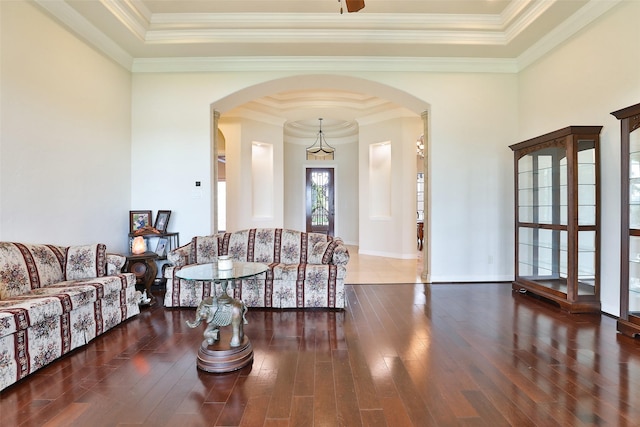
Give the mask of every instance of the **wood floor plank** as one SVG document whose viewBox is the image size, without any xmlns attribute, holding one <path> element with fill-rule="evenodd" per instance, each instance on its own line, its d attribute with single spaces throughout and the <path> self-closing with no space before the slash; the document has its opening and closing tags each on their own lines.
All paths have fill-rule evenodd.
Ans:
<svg viewBox="0 0 640 427">
<path fill-rule="evenodd" d="M 385 419 L 384 415 L 384 411 L 382 409 L 378 409 L 372 410 L 370 409 L 360 410 L 360 414 L 362 421 L 363 427 L 387 427 L 388 425 Z M 397 424 L 393 424 L 394 426 Z"/>
<path fill-rule="evenodd" d="M 363 353 L 359 339 L 354 337 L 349 339 L 350 344 L 348 352 L 351 366 L 355 390 L 360 410 L 372 410 L 381 409 L 381 405 L 377 394 L 375 384 L 369 368 L 367 360 Z"/>
<path fill-rule="evenodd" d="M 349 358 L 348 351 L 344 350 L 337 350 L 333 352 L 333 369 L 336 399 L 336 413 L 339 425 L 354 427 L 361 426 L 362 422 L 360 414 L 360 408 L 353 377 L 354 377 Z"/>
<path fill-rule="evenodd" d="M 314 425 L 314 400 L 313 396 L 294 396 L 292 408 L 292 412 L 289 424 L 290 427 L 308 427 Z"/>
<path fill-rule="evenodd" d="M 284 351 L 280 356 L 277 371 L 278 373 L 276 378 L 267 414 L 267 418 L 276 419 L 282 418 L 287 419 L 290 417 L 297 366 L 298 353 L 294 351 Z"/>
<path fill-rule="evenodd" d="M 43 424 L 43 427 L 48 427 L 67 426 L 75 423 L 82 414 L 91 409 L 89 405 L 80 403 L 72 403 L 67 405 L 64 410 L 59 413 L 54 417 L 50 420 Z"/>
<path fill-rule="evenodd" d="M 434 426 L 430 419 L 423 420 L 419 420 L 419 424 L 412 423 L 411 419 L 401 398 L 399 397 L 382 398 L 381 401 L 382 406 L 387 425 L 395 427 L 430 426 Z"/>
<path fill-rule="evenodd" d="M 250 427 L 262 425 L 265 420 L 270 400 L 270 396 L 260 395 L 249 398 L 242 418 L 238 426 L 246 427 Z"/>
<path fill-rule="evenodd" d="M 338 421 L 336 411 L 336 399 L 335 382 L 333 369 L 333 365 L 331 361 L 327 362 L 322 361 L 317 363 L 315 368 L 316 376 L 315 381 L 314 404 L 313 410 L 314 414 L 314 426 L 338 426 Z"/>
</svg>

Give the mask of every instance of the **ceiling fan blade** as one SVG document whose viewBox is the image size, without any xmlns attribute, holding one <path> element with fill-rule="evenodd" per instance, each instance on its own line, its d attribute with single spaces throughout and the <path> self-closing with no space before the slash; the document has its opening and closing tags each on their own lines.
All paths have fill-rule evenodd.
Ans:
<svg viewBox="0 0 640 427">
<path fill-rule="evenodd" d="M 364 0 L 345 0 L 348 12 L 356 12 L 362 9 L 365 5 Z"/>
</svg>

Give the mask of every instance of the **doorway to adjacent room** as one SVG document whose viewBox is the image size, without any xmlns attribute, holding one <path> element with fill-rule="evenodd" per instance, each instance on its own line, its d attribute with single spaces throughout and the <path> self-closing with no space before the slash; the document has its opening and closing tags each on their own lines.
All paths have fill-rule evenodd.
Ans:
<svg viewBox="0 0 640 427">
<path fill-rule="evenodd" d="M 332 236 L 334 235 L 334 168 L 306 168 L 306 231 L 310 232 L 326 234 Z"/>
</svg>

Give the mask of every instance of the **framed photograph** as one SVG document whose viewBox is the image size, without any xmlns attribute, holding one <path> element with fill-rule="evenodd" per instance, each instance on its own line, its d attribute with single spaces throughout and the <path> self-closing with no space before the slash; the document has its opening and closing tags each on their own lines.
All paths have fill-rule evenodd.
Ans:
<svg viewBox="0 0 640 427">
<path fill-rule="evenodd" d="M 159 210 L 157 214 L 156 220 L 155 223 L 154 228 L 156 228 L 159 232 L 164 233 L 167 231 L 168 224 L 171 213 L 171 211 L 169 210 Z"/>
<path fill-rule="evenodd" d="M 140 211 L 130 211 L 130 232 L 132 233 L 147 226 L 151 226 L 152 219 L 152 215 L 151 210 L 142 210 Z"/>
<path fill-rule="evenodd" d="M 165 256 L 168 242 L 168 238 L 159 238 L 158 241 L 155 252 L 161 258 Z"/>
</svg>

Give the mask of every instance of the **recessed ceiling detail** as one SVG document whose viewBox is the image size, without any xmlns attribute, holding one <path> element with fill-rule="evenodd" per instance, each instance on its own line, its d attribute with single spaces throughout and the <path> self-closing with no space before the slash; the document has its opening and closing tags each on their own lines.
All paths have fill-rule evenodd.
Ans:
<svg viewBox="0 0 640 427">
<path fill-rule="evenodd" d="M 296 0 L 264 0 L 242 1 L 216 0 L 199 1 L 181 0 L 34 0 L 42 7 L 90 42 L 133 71 L 136 61 L 144 63 L 146 72 L 155 64 L 164 67 L 161 71 L 170 71 L 168 65 L 172 60 L 180 64 L 179 72 L 192 65 L 194 71 L 201 71 L 206 61 L 223 60 L 229 66 L 241 69 L 251 61 L 232 61 L 228 59 L 260 57 L 267 63 L 270 57 L 280 61 L 284 58 L 382 58 L 391 63 L 402 63 L 408 58 L 421 61 L 437 59 L 443 65 L 448 59 L 456 66 L 461 59 L 518 60 L 522 55 L 543 54 L 539 41 L 546 38 L 545 50 L 556 45 L 615 5 L 621 0 L 392 0 L 367 0 L 365 8 L 357 12 L 340 15 L 336 10 L 339 6 L 335 0 L 300 1 Z M 549 42 L 550 35 L 557 35 L 557 40 Z"/>
</svg>

